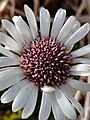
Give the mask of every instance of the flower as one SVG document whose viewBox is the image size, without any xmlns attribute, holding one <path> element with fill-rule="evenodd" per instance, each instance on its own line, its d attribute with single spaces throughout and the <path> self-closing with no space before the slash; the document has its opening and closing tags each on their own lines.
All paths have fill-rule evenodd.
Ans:
<svg viewBox="0 0 90 120">
<path fill-rule="evenodd" d="M 33 112 L 35 108 L 38 94 L 42 91 L 42 97 L 39 114 L 39 120 L 47 120 L 50 114 L 51 108 L 54 116 L 55 120 L 61 120 L 59 119 L 65 120 L 67 118 L 75 120 L 76 118 L 76 114 L 74 108 L 74 106 L 83 118 L 84 116 L 84 111 L 82 107 L 73 97 L 77 89 L 85 92 L 90 91 L 90 84 L 75 80 L 72 76 L 90 76 L 90 60 L 81 56 L 90 53 L 90 44 L 87 45 L 72 52 L 71 50 L 73 45 L 79 41 L 89 32 L 90 28 L 89 22 L 80 27 L 80 23 L 76 19 L 74 16 L 70 16 L 64 24 L 66 15 L 66 11 L 63 9 L 59 9 L 56 14 L 53 23 L 50 33 L 50 15 L 48 11 L 44 8 L 40 8 L 40 34 L 38 31 L 36 20 L 34 15 L 31 9 L 25 4 L 24 8 L 27 19 L 29 26 L 26 23 L 20 16 L 14 16 L 13 19 L 14 25 L 7 20 L 3 19 L 2 23 L 5 28 L 11 36 L 11 37 L 0 32 L 0 42 L 7 47 L 0 46 L 0 53 L 4 55 L 0 57 L 0 90 L 3 90 L 9 87 L 9 88 L 1 97 L 1 103 L 8 103 L 13 101 L 12 106 L 12 112 L 16 112 L 22 108 L 23 108 L 22 115 L 22 119 L 28 118 Z M 9 49 L 5 48 L 8 47 Z"/>
</svg>

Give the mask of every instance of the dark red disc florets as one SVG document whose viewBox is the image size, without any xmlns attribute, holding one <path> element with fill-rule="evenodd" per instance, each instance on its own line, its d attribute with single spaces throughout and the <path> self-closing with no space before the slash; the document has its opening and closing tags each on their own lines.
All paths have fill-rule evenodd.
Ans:
<svg viewBox="0 0 90 120">
<path fill-rule="evenodd" d="M 65 83 L 67 79 L 70 75 L 69 76 L 69 71 L 71 66 L 71 62 L 72 60 L 70 54 L 63 44 L 64 43 L 58 43 L 55 39 L 49 38 L 45 39 L 45 38 L 42 39 L 36 40 L 31 43 L 31 44 L 24 47 L 24 51 L 25 52 L 21 53 L 21 57 L 20 59 L 21 63 L 20 65 L 23 70 L 25 75 L 28 80 L 34 82 L 38 87 L 42 87 L 45 86 L 45 85 L 54 87 L 55 86 L 60 86 L 61 84 L 65 84 Z"/>
</svg>

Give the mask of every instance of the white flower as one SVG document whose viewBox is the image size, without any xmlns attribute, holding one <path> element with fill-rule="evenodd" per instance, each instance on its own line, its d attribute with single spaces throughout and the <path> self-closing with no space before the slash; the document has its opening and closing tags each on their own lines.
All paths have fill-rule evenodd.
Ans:
<svg viewBox="0 0 90 120">
<path fill-rule="evenodd" d="M 2 24 L 11 36 L 11 37 L 0 32 L 0 42 L 6 46 L 6 47 L 0 46 L 0 53 L 4 55 L 0 57 L 0 89 L 1 91 L 9 87 L 10 87 L 1 97 L 1 103 L 8 103 L 13 101 L 12 107 L 12 111 L 15 112 L 23 108 L 22 117 L 24 119 L 29 117 L 33 112 L 35 108 L 37 99 L 38 93 L 42 92 L 42 97 L 40 109 L 39 114 L 39 120 L 47 120 L 50 114 L 51 108 L 52 108 L 53 113 L 55 120 L 65 120 L 67 116 L 69 119 L 76 120 L 76 114 L 74 108 L 74 106 L 83 118 L 84 116 L 84 111 L 82 107 L 73 97 L 77 89 L 78 90 L 86 92 L 90 91 L 90 84 L 85 83 L 73 79 L 73 75 L 80 76 L 90 76 L 90 60 L 81 56 L 90 53 L 90 44 L 72 52 L 70 51 L 73 45 L 79 41 L 89 32 L 90 28 L 89 22 L 80 27 L 80 23 L 76 19 L 74 16 L 69 17 L 65 23 L 66 12 L 63 8 L 58 10 L 54 19 L 52 27 L 50 33 L 50 15 L 48 11 L 44 8 L 40 8 L 40 34 L 39 36 L 36 20 L 34 15 L 31 9 L 25 4 L 24 8 L 27 19 L 29 26 L 25 23 L 21 16 L 14 16 L 13 19 L 14 25 L 7 20 L 2 20 Z M 7 47 L 10 49 L 5 48 Z"/>
</svg>

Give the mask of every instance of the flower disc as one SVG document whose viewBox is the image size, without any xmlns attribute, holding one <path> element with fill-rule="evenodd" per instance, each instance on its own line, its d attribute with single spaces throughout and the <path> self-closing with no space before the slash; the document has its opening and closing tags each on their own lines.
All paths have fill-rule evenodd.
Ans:
<svg viewBox="0 0 90 120">
<path fill-rule="evenodd" d="M 71 58 L 70 54 L 63 44 L 64 43 L 58 43 L 55 39 L 49 38 L 44 38 L 40 40 L 38 37 L 38 40 L 33 41 L 31 44 L 24 47 L 24 51 L 21 56 L 21 66 L 24 72 L 24 73 L 28 79 L 30 81 L 34 82 L 38 87 L 42 87 L 46 85 L 54 87 L 53 86 L 64 84 L 65 84 L 65 82 L 69 76 L 69 70 L 71 66 Z"/>
</svg>

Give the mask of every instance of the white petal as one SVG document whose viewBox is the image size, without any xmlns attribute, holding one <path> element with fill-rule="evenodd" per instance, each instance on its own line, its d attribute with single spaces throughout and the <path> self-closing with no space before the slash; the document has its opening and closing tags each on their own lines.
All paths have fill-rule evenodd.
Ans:
<svg viewBox="0 0 90 120">
<path fill-rule="evenodd" d="M 75 25 L 74 23 L 72 30 L 70 31 L 73 33 L 77 31 L 80 27 L 81 25 L 79 21 L 75 21 Z"/>
<path fill-rule="evenodd" d="M 11 58 L 15 58 L 16 60 L 16 55 L 10 51 L 11 50 L 6 49 L 0 45 L 0 53 Z"/>
<path fill-rule="evenodd" d="M 25 80 L 23 80 L 19 82 L 14 85 L 5 92 L 1 97 L 1 102 L 4 103 L 8 103 L 14 100 L 17 94 L 18 94 L 22 87 L 26 85 L 27 84 L 29 83 Z"/>
<path fill-rule="evenodd" d="M 18 46 L 18 43 L 10 37 L 2 33 L 0 33 L 0 42 L 11 49 L 11 50 L 15 51 L 19 51 L 19 53 L 22 49 L 22 46 L 21 48 L 19 44 Z"/>
<path fill-rule="evenodd" d="M 4 67 L 0 69 L 0 72 L 2 74 L 1 72 L 4 71 L 12 69 L 14 67 L 10 66 L 12 67 Z"/>
<path fill-rule="evenodd" d="M 75 23 L 71 29 L 71 31 L 69 31 L 67 35 L 66 35 L 63 40 L 64 44 L 76 31 L 80 28 L 80 23 L 77 21 L 75 21 Z M 71 47 L 71 46 L 70 45 L 70 47 Z"/>
<path fill-rule="evenodd" d="M 56 98 L 59 105 L 64 114 L 70 119 L 75 120 L 76 118 L 76 114 L 73 108 L 68 100 L 64 95 L 61 90 L 57 88 L 57 91 L 55 93 Z"/>
<path fill-rule="evenodd" d="M 70 69 L 70 71 L 81 71 L 86 72 L 90 72 L 90 65 L 88 64 L 76 64 L 78 65 L 73 65 Z"/>
<path fill-rule="evenodd" d="M 10 48 L 6 46 L 5 47 L 5 48 L 10 50 Z"/>
<path fill-rule="evenodd" d="M 29 83 L 23 87 L 15 98 L 12 105 L 12 110 L 13 112 L 17 112 L 19 110 L 23 107 L 24 107 L 25 103 L 26 104 L 31 92 L 32 88 L 33 88 L 33 84 L 31 83 Z"/>
<path fill-rule="evenodd" d="M 82 82 L 83 81 L 78 81 L 73 79 L 69 79 L 68 78 L 67 83 L 73 87 L 74 88 L 78 90 L 86 92 L 90 91 L 90 84 Z"/>
<path fill-rule="evenodd" d="M 75 58 L 74 60 L 73 58 L 73 63 L 81 63 L 86 64 L 90 64 L 90 59 L 88 58 Z"/>
<path fill-rule="evenodd" d="M 52 93 L 51 101 L 52 103 L 52 109 L 55 119 L 56 120 L 66 120 L 66 118 L 62 111 L 61 110 L 58 103 L 57 103 L 55 95 Z"/>
<path fill-rule="evenodd" d="M 77 90 L 72 87 L 68 84 L 64 84 L 66 85 L 61 85 L 64 86 L 66 88 L 68 88 L 69 93 L 73 96 L 74 96 Z M 60 87 L 61 87 L 61 86 L 60 85 Z"/>
<path fill-rule="evenodd" d="M 25 77 L 22 71 L 20 70 L 22 69 L 20 69 L 16 67 L 17 68 L 13 67 L 15 68 L 8 68 L 7 70 L 0 72 L 0 91 L 5 89 L 18 82 L 24 78 Z"/>
<path fill-rule="evenodd" d="M 57 38 L 57 39 L 60 43 L 62 41 L 63 43 L 63 40 L 71 30 L 73 26 L 74 23 L 75 25 L 75 20 L 77 19 L 73 16 L 70 16 L 63 26 Z"/>
<path fill-rule="evenodd" d="M 50 114 L 51 108 L 51 103 L 50 100 L 51 100 L 50 96 L 51 98 L 50 93 L 43 92 L 42 97 L 42 99 L 39 113 L 39 120 L 47 120 Z"/>
<path fill-rule="evenodd" d="M 34 39 L 38 37 L 38 30 L 36 21 L 35 16 L 32 10 L 26 5 L 24 5 L 24 8 L 25 12 L 29 25 L 31 29 L 32 34 Z"/>
<path fill-rule="evenodd" d="M 27 102 L 23 110 L 22 115 L 22 119 L 26 119 L 27 118 L 32 114 L 35 108 L 38 94 L 38 87 L 34 86 L 32 91 L 31 92 Z"/>
<path fill-rule="evenodd" d="M 0 57 L 0 67 L 8 66 L 15 65 L 19 65 L 20 63 L 19 59 L 14 59 L 7 57 Z"/>
<path fill-rule="evenodd" d="M 11 74 L 10 71 L 12 71 L 12 73 L 16 73 L 14 72 L 18 73 L 19 71 L 19 73 L 23 73 L 21 68 L 19 67 L 6 67 L 5 70 L 1 71 L 0 74 L 0 78 L 4 77 L 6 75 Z M 0 80 L 1 82 L 2 80 L 3 79 Z M 4 69 L 3 67 L 2 69 Z M 17 71 L 18 69 L 18 72 Z"/>
<path fill-rule="evenodd" d="M 65 20 L 66 15 L 66 11 L 63 9 L 59 9 L 56 14 L 54 19 L 51 31 L 51 37 L 56 38 Z"/>
<path fill-rule="evenodd" d="M 71 75 L 82 76 L 90 76 L 90 72 L 84 71 L 71 71 L 70 73 Z"/>
<path fill-rule="evenodd" d="M 65 44 L 68 48 L 69 47 L 76 43 L 80 40 L 89 32 L 90 28 L 90 27 L 89 23 L 87 23 L 85 24 L 81 27 L 68 39 Z"/>
<path fill-rule="evenodd" d="M 22 36 L 16 28 L 10 21 L 3 19 L 2 22 L 3 25 L 10 35 L 17 41 L 20 46 L 21 44 L 21 46 L 25 44 L 25 43 Z"/>
<path fill-rule="evenodd" d="M 41 37 L 43 38 L 44 37 L 48 37 L 49 36 L 50 24 L 50 15 L 48 11 L 47 9 L 46 11 L 46 9 L 42 7 L 40 10 L 40 27 Z"/>
<path fill-rule="evenodd" d="M 90 44 L 87 45 L 79 49 L 72 52 L 71 51 L 72 58 L 74 58 L 85 55 L 86 54 L 90 53 Z"/>
<path fill-rule="evenodd" d="M 71 103 L 72 101 L 72 103 L 78 111 L 80 113 L 81 117 L 85 117 L 83 116 L 85 115 L 83 107 L 79 104 L 79 102 L 74 99 L 74 98 L 70 93 L 67 87 L 63 86 L 60 86 L 60 88 L 70 101 Z"/>
<path fill-rule="evenodd" d="M 56 89 L 53 87 L 49 86 L 45 86 L 41 88 L 42 91 L 47 92 L 54 92 Z"/>
<path fill-rule="evenodd" d="M 24 20 L 23 20 L 21 16 L 14 16 L 13 19 L 14 23 L 16 27 L 20 32 L 21 34 L 22 32 L 22 35 L 25 41 L 30 44 L 31 41 L 33 40 L 30 28 L 28 26 Z"/>
</svg>

